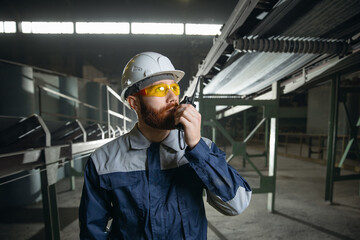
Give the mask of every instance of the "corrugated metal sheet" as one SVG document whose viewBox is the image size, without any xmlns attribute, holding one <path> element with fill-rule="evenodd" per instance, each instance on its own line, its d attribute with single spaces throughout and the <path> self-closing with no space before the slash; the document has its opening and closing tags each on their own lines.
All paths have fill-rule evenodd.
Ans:
<svg viewBox="0 0 360 240">
<path fill-rule="evenodd" d="M 268 14 L 268 15 L 251 33 L 262 33 L 268 36 L 271 32 L 275 32 L 282 36 L 317 39 L 327 37 L 338 38 L 349 37 L 344 34 L 354 34 L 354 30 L 360 32 L 359 28 L 355 28 L 353 23 L 360 15 L 360 0 L 346 0 L 342 1 L 334 0 L 312 1 L 291 1 L 287 0 Z M 274 82 L 284 79 L 300 69 L 320 55 L 313 54 L 266 53 L 243 53 L 243 55 L 231 64 L 224 68 L 216 75 L 212 78 L 204 89 L 204 94 L 231 94 L 248 95 L 264 89 L 268 87 Z M 290 15 L 297 9 L 304 10 L 302 13 L 297 13 L 293 19 Z M 311 7 L 303 4 L 312 3 Z M 283 20 L 288 22 L 280 22 Z"/>
</svg>

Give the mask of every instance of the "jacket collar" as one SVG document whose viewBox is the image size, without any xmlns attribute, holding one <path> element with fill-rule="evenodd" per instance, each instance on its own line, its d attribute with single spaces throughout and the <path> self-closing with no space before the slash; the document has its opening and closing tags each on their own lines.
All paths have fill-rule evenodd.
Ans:
<svg viewBox="0 0 360 240">
<path fill-rule="evenodd" d="M 151 142 L 142 134 L 138 128 L 138 127 L 137 123 L 130 132 L 129 134 L 130 144 L 130 148 L 133 149 L 146 149 L 150 146 Z M 178 134 L 178 130 L 171 130 L 169 135 L 161 142 L 161 145 L 163 145 L 176 151 L 180 151 L 181 150 L 179 145 Z M 183 141 L 182 138 L 181 141 Z"/>
</svg>

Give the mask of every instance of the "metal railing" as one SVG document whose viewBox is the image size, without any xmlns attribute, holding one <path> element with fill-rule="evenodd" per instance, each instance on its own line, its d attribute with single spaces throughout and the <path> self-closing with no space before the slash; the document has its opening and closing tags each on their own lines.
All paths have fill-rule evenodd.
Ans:
<svg viewBox="0 0 360 240">
<path fill-rule="evenodd" d="M 111 116 L 113 116 L 123 120 L 123 129 L 125 133 L 127 130 L 127 122 L 132 122 L 132 120 L 130 118 L 126 117 L 126 113 L 125 104 L 121 104 L 123 105 L 123 114 L 121 114 L 117 112 L 110 109 L 110 95 L 114 96 L 117 99 L 121 102 L 121 98 L 120 97 L 110 86 L 106 86 L 107 92 L 107 104 L 108 122 L 108 126 L 110 130 L 111 122 L 110 117 Z M 109 132 L 109 138 L 110 136 L 110 131 Z"/>
<path fill-rule="evenodd" d="M 110 86 L 106 86 L 107 104 L 107 109 L 105 110 L 100 109 L 100 108 L 87 103 L 83 102 L 76 98 L 59 92 L 48 87 L 42 85 L 38 85 L 39 92 L 38 95 L 38 102 L 39 116 L 43 116 L 44 114 L 53 116 L 73 119 L 77 119 L 83 121 L 87 121 L 97 123 L 107 123 L 108 127 L 108 137 L 113 137 L 112 131 L 110 131 L 111 127 L 111 116 L 113 116 L 122 120 L 123 120 L 123 129 L 120 128 L 123 131 L 119 133 L 121 134 L 127 132 L 127 122 L 133 122 L 129 117 L 125 116 L 126 112 L 125 109 L 125 105 L 121 103 L 123 106 L 123 114 L 117 112 L 111 109 L 110 104 L 110 95 L 113 96 L 121 102 L 120 97 Z M 98 111 L 100 116 L 103 112 L 107 113 L 107 121 L 100 121 L 96 119 L 92 119 L 85 117 L 81 117 L 79 113 L 77 116 L 73 116 L 69 115 L 51 112 L 43 111 L 42 104 L 44 100 L 42 96 L 43 91 L 54 95 L 60 98 L 68 100 L 74 103 L 74 108 L 77 109 L 76 105 L 80 105 L 86 108 L 94 109 L 94 110 Z M 118 131 L 119 127 L 115 125 L 115 126 Z"/>
<path fill-rule="evenodd" d="M 70 177 L 71 189 L 75 188 L 74 175 L 79 174 L 74 167 L 75 160 L 83 159 L 91 154 L 94 150 L 123 133 L 127 132 L 132 122 L 131 116 L 127 116 L 125 106 L 120 101 L 120 97 L 109 85 L 104 92 L 104 86 L 96 86 L 99 94 L 99 103 L 95 99 L 92 104 L 82 101 L 80 97 L 75 97 L 63 92 L 61 86 L 65 86 L 72 91 L 77 89 L 82 79 L 74 79 L 75 83 L 69 82 L 59 83 L 63 80 L 67 81 L 72 79 L 60 79 L 68 77 L 52 72 L 47 72 L 37 69 L 39 75 L 29 78 L 33 84 L 35 92 L 31 92 L 34 101 L 33 114 L 25 118 L 21 117 L 11 117 L 11 125 L 2 130 L 4 135 L 8 133 L 12 136 L 10 142 L 7 134 L 0 149 L 0 162 L 2 170 L 0 174 L 0 186 L 10 186 L 10 183 L 19 182 L 23 179 L 27 180 L 30 176 L 40 175 L 42 198 L 46 239 L 60 239 L 60 228 L 55 185 L 58 180 L 58 170 L 66 165 L 70 167 L 70 176 L 64 177 Z M 39 170 L 27 174 L 26 170 Z M 118 99 L 114 106 L 113 98 Z M 73 95 L 81 95 L 80 91 Z M 106 93 L 106 103 L 102 102 L 105 98 Z M 19 173 L 24 173 L 20 177 Z M 121 105 L 123 113 L 121 113 Z"/>
</svg>

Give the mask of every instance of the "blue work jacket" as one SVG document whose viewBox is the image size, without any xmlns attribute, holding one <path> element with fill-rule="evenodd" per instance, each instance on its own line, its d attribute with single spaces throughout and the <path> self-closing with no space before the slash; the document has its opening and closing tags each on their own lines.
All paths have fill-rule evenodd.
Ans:
<svg viewBox="0 0 360 240">
<path fill-rule="evenodd" d="M 187 148 L 183 150 L 179 149 L 178 134 L 177 130 L 172 130 L 167 138 L 160 143 L 150 143 L 135 126 L 129 133 L 119 137 L 98 149 L 91 155 L 85 169 L 84 184 L 79 211 L 80 239 L 167 239 L 171 240 L 182 239 L 207 239 L 207 223 L 203 200 L 203 189 L 206 189 L 206 197 L 209 204 L 222 213 L 228 215 L 238 215 L 250 204 L 251 190 L 249 184 L 225 161 L 225 155 L 213 142 L 204 138 L 192 149 Z"/>
</svg>

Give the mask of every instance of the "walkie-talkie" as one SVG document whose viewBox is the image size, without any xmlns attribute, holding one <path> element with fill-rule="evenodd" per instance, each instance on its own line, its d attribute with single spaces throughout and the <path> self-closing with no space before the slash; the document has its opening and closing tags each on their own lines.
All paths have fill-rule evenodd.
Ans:
<svg viewBox="0 0 360 240">
<path fill-rule="evenodd" d="M 194 104 L 195 98 L 196 93 L 197 89 L 201 76 L 199 76 L 197 80 L 197 82 L 193 93 L 191 97 L 185 96 L 184 95 L 184 99 L 179 103 L 182 104 L 191 104 L 195 107 L 197 106 Z M 177 126 L 176 124 L 176 129 L 177 129 L 181 131 L 185 130 L 183 128 L 183 126 L 180 122 Z"/>
<path fill-rule="evenodd" d="M 184 133 L 184 128 L 182 124 L 180 122 L 177 126 L 176 124 L 176 129 L 178 129 L 178 140 L 180 149 L 183 150 L 185 147 L 185 140 L 183 135 Z M 179 103 L 182 104 L 191 104 L 195 107 L 197 106 L 194 104 L 195 98 L 196 93 L 200 78 L 202 77 L 200 76 L 199 76 L 193 93 L 191 97 L 185 96 L 183 100 Z M 181 139 L 183 139 L 183 144 L 181 143 Z"/>
</svg>

